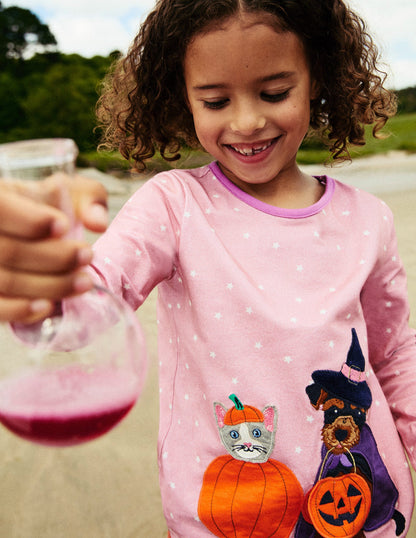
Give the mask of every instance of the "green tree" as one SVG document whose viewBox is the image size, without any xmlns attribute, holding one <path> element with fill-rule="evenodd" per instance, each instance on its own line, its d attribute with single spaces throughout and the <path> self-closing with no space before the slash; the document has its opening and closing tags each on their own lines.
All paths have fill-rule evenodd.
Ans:
<svg viewBox="0 0 416 538">
<path fill-rule="evenodd" d="M 55 38 L 46 25 L 30 10 L 17 7 L 4 8 L 0 0 L 0 143 L 27 138 L 54 137 L 71 137 L 76 141 L 81 150 L 90 150 L 97 147 L 98 137 L 95 133 L 95 106 L 98 96 L 97 87 L 114 59 L 120 53 L 116 51 L 107 57 L 97 56 L 88 59 L 76 54 L 66 55 L 57 51 Z"/>
<path fill-rule="evenodd" d="M 4 9 L 0 1 L 0 65 L 4 65 L 8 59 L 22 59 L 26 50 L 32 46 L 40 46 L 46 50 L 52 46 L 56 46 L 57 44 L 55 37 L 50 31 L 48 26 L 42 23 L 36 15 L 29 10 L 13 6 Z"/>
<path fill-rule="evenodd" d="M 398 99 L 398 109 L 400 113 L 411 113 L 416 112 L 416 86 L 410 87 L 397 91 Z"/>
<path fill-rule="evenodd" d="M 7 72 L 0 72 L 0 124 L 2 132 L 6 132 L 16 127 L 20 123 L 24 112 L 20 104 L 20 100 L 22 89 L 17 79 Z"/>
<path fill-rule="evenodd" d="M 81 150 L 90 150 L 96 147 L 97 140 L 94 133 L 95 121 L 95 104 L 98 96 L 97 91 L 97 85 L 99 81 L 96 70 L 88 65 L 61 62 L 51 67 L 46 74 L 39 73 L 33 74 L 25 81 L 26 87 L 30 88 L 22 102 L 22 106 L 26 119 L 26 136 L 35 138 L 44 137 L 69 137 L 75 139 Z"/>
</svg>

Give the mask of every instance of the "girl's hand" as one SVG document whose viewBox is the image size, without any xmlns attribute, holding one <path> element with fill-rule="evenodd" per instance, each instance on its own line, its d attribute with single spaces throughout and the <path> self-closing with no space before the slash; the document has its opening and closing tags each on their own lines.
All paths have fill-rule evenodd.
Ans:
<svg viewBox="0 0 416 538">
<path fill-rule="evenodd" d="M 97 181 L 77 175 L 70 182 L 70 189 L 77 219 L 82 223 L 85 228 L 97 233 L 101 233 L 106 230 L 108 223 L 107 198 L 107 192 L 103 185 Z"/>
<path fill-rule="evenodd" d="M 66 296 L 82 293 L 93 287 L 92 278 L 82 269 L 92 261 L 92 249 L 85 241 L 65 239 L 65 235 L 71 226 L 68 217 L 53 205 L 56 192 L 56 183 L 53 178 L 40 182 L 26 183 L 19 186 L 14 183 L 0 182 L 0 321 L 17 321 L 29 323 L 43 318 L 53 310 L 55 302 Z M 95 232 L 103 232 L 107 227 L 106 192 L 101 183 L 85 178 L 77 177 L 71 180 L 71 195 L 76 216 L 85 227 Z"/>
</svg>

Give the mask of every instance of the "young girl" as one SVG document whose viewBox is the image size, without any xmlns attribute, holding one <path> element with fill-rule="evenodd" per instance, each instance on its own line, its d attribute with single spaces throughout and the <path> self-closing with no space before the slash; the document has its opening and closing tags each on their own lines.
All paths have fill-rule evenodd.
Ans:
<svg viewBox="0 0 416 538">
<path fill-rule="evenodd" d="M 416 433 L 415 365 L 415 332 L 409 329 L 405 274 L 398 256 L 391 212 L 378 199 L 326 176 L 312 177 L 301 171 L 296 162 L 297 151 L 309 129 L 322 130 L 335 160 L 347 156 L 347 143 L 364 144 L 364 124 L 373 124 L 376 135 L 395 110 L 394 97 L 384 89 L 375 48 L 361 20 L 340 0 L 160 0 L 147 18 L 126 58 L 118 64 L 100 101 L 99 116 L 107 128 L 107 145 L 116 146 L 140 168 L 158 149 L 167 160 L 174 160 L 182 146 L 202 146 L 214 159 L 211 165 L 191 170 L 173 170 L 153 177 L 132 197 L 94 247 L 93 274 L 137 309 L 156 285 L 159 289 L 160 421 L 159 450 L 160 480 L 165 516 L 171 537 L 248 536 L 365 536 L 389 537 L 406 533 L 413 509 L 413 487 L 402 442 L 413 465 Z M 10 320 L 38 317 L 55 300 L 90 286 L 79 269 L 90 261 L 81 244 L 59 240 L 58 214 L 41 205 L 26 221 L 36 224 L 45 219 L 50 225 L 36 236 L 14 222 L 19 203 L 9 201 L 2 226 L 6 247 L 15 251 L 2 265 L 0 315 Z M 35 264 L 27 253 L 40 245 L 42 250 Z M 60 244 L 58 262 L 50 254 Z M 334 482 L 321 494 L 324 479 Z M 346 493 L 336 493 L 335 483 L 343 486 Z M 355 486 L 344 486 L 353 476 Z"/>
</svg>

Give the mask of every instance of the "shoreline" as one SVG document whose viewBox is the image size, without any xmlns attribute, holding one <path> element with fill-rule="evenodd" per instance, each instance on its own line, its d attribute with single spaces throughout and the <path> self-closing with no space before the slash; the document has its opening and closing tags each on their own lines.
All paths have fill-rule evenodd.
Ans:
<svg viewBox="0 0 416 538">
<path fill-rule="evenodd" d="M 416 154 L 409 154 L 405 152 L 392 151 L 385 154 L 376 155 L 360 158 L 353 161 L 330 167 L 311 165 L 301 166 L 302 170 L 312 175 L 325 173 L 334 177 L 339 180 L 376 195 L 395 192 L 401 192 L 411 190 L 416 190 Z"/>
<path fill-rule="evenodd" d="M 320 164 L 298 165 L 303 171 L 312 175 L 328 175 L 373 193 L 388 192 L 399 190 L 416 189 L 416 153 L 408 153 L 401 151 L 392 151 L 387 153 L 358 158 L 331 166 Z M 119 178 L 109 173 L 105 173 L 93 168 L 78 169 L 79 174 L 99 180 L 105 185 L 110 195 L 121 196 L 131 194 L 153 175 L 152 173 L 137 174 L 129 178 Z M 383 178 L 383 185 L 379 182 L 381 174 Z"/>
</svg>

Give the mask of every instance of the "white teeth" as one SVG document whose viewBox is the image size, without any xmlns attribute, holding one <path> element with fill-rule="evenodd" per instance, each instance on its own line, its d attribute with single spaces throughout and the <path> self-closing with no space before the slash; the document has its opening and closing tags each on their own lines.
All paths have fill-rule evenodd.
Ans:
<svg viewBox="0 0 416 538">
<path fill-rule="evenodd" d="M 269 147 L 271 146 L 272 142 L 271 140 L 270 142 L 260 147 L 259 147 L 237 148 L 231 145 L 230 146 L 233 150 L 245 156 L 252 156 L 261 152 L 265 150 Z"/>
</svg>

